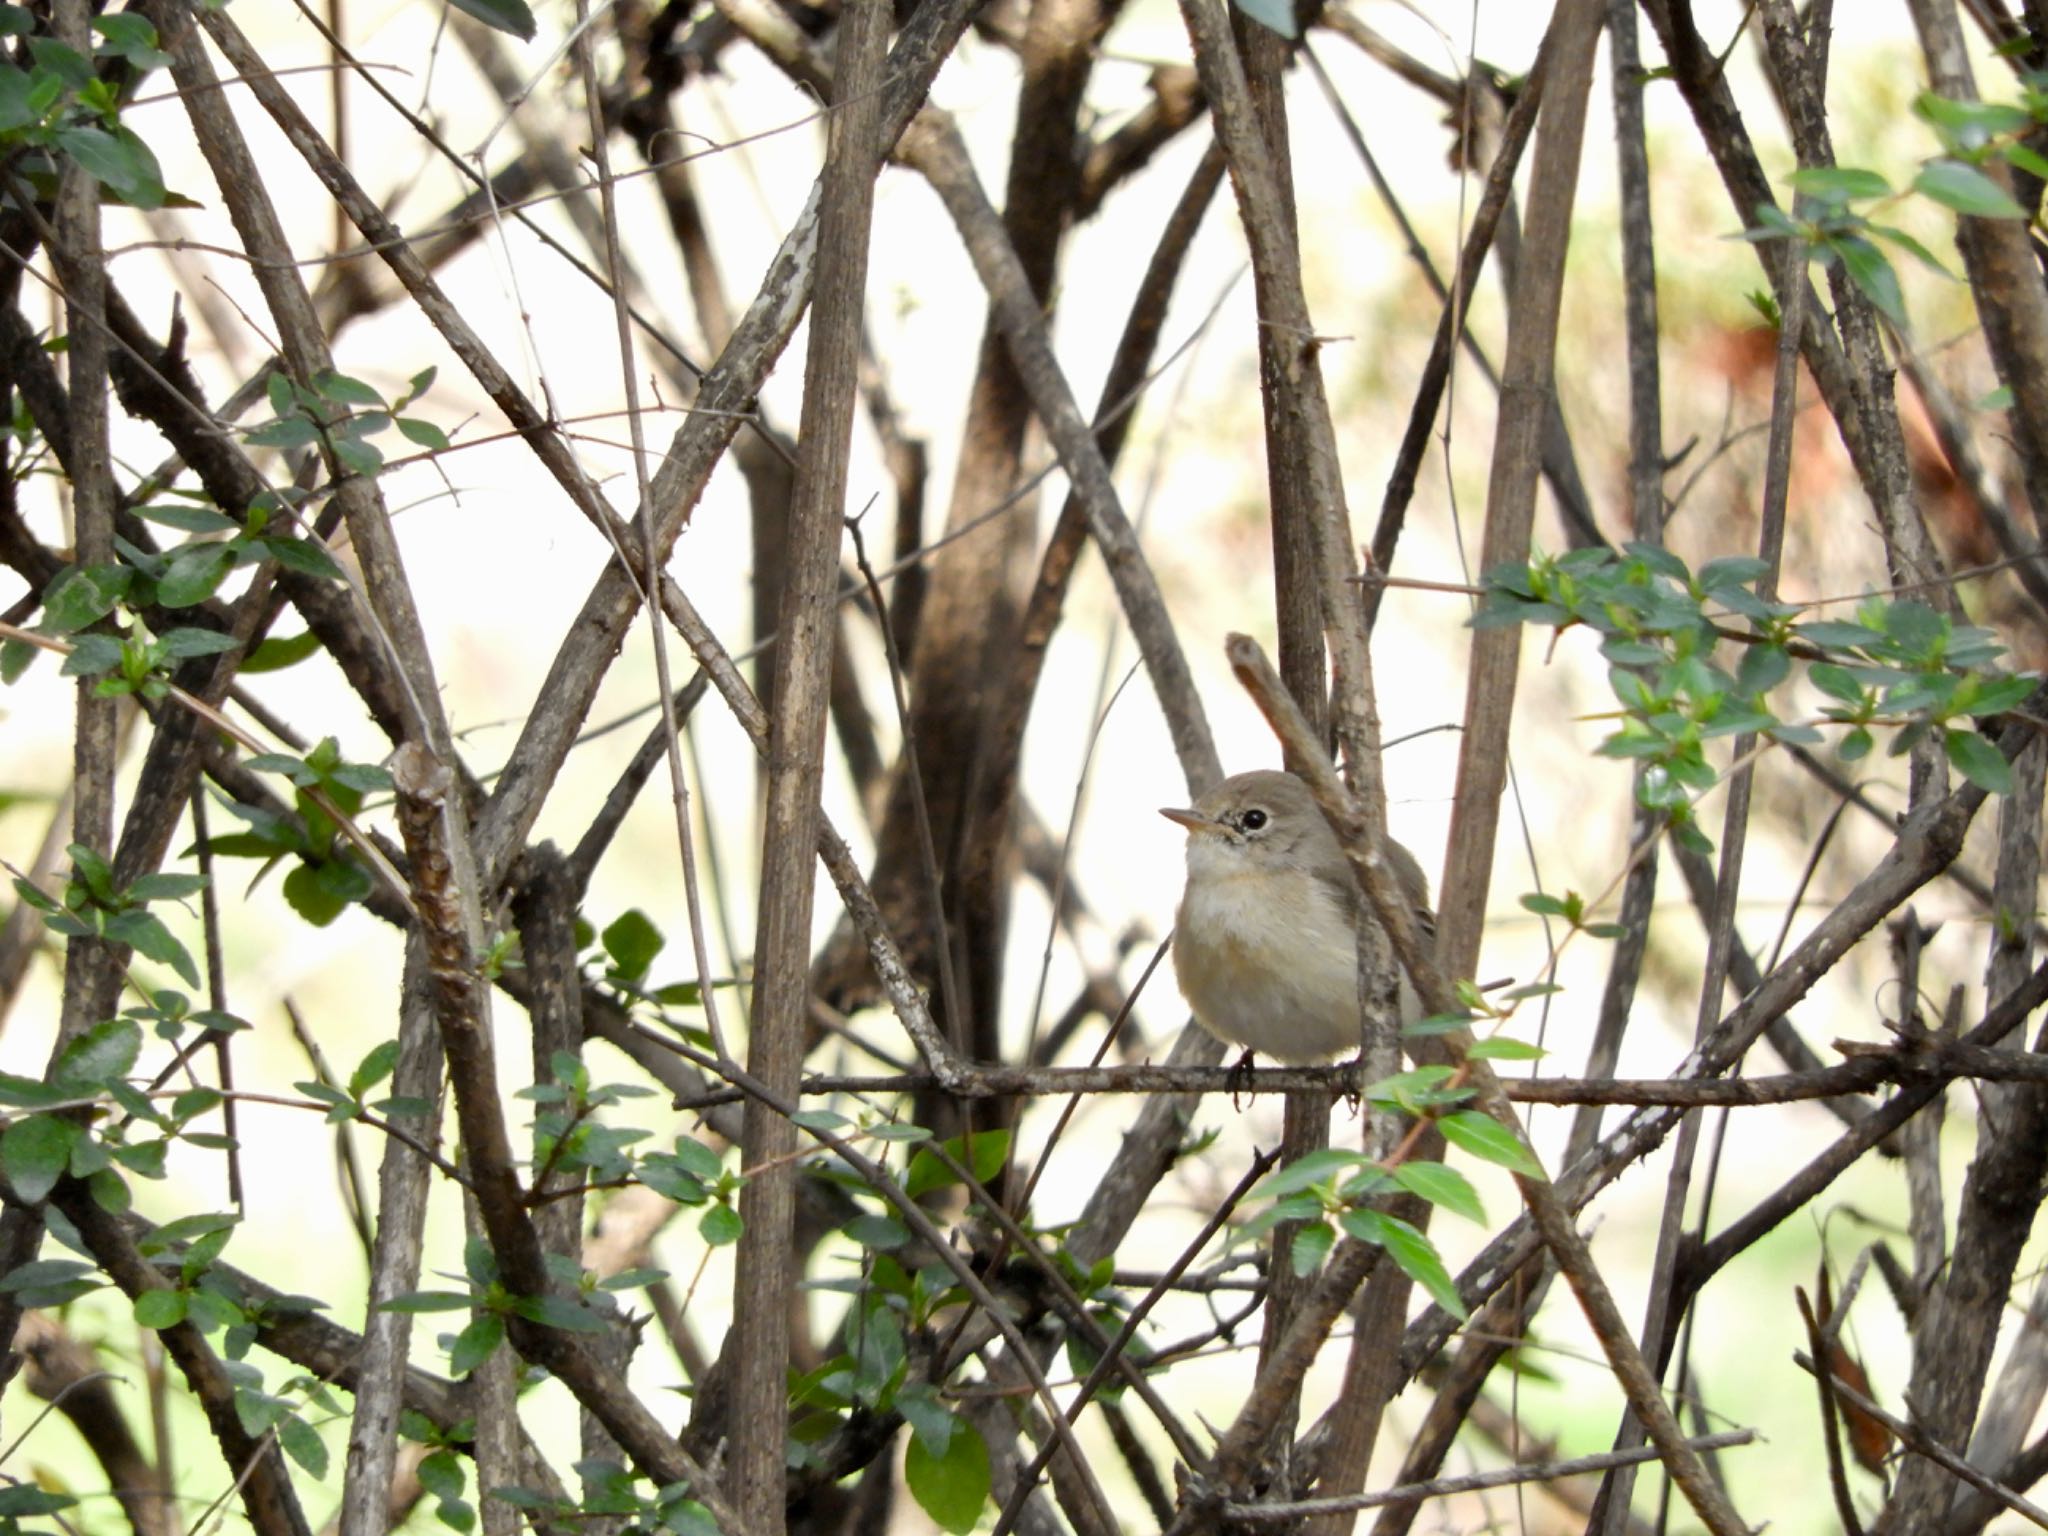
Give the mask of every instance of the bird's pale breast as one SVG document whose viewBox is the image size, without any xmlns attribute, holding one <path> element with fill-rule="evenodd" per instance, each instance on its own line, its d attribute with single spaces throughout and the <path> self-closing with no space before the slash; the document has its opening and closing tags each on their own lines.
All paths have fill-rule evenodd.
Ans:
<svg viewBox="0 0 2048 1536">
<path fill-rule="evenodd" d="M 1326 886 L 1301 870 L 1216 874 L 1191 885 L 1180 911 L 1173 953 L 1181 990 L 1199 1021 L 1216 1036 L 1285 1062 L 1304 1062 L 1333 1056 L 1360 1044 L 1355 945 L 1349 920 Z"/>
</svg>

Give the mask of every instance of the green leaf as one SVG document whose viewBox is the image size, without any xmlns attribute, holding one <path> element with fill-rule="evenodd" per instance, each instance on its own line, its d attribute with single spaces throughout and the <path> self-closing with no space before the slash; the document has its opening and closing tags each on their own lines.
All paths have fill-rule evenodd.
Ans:
<svg viewBox="0 0 2048 1536">
<path fill-rule="evenodd" d="M 237 643 L 232 635 L 209 629 L 194 627 L 179 627 L 168 631 L 158 639 L 162 656 L 171 660 L 181 660 L 220 654 L 233 649 Z"/>
<path fill-rule="evenodd" d="M 139 1057 L 142 1036 L 140 1025 L 131 1019 L 113 1019 L 91 1026 L 69 1044 L 55 1063 L 51 1076 L 60 1083 L 73 1083 L 97 1087 L 129 1073 Z"/>
<path fill-rule="evenodd" d="M 421 447 L 437 451 L 446 449 L 451 445 L 446 435 L 435 423 L 419 418 L 400 416 L 395 419 L 396 427 L 406 439 Z"/>
<path fill-rule="evenodd" d="M 1809 679 L 1822 692 L 1845 703 L 1858 704 L 1864 699 L 1864 687 L 1848 669 L 1829 663 L 1815 663 L 1808 670 Z"/>
<path fill-rule="evenodd" d="M 63 1306 L 104 1286 L 105 1282 L 95 1265 L 73 1259 L 31 1261 L 0 1277 L 0 1292 L 16 1296 L 23 1307 L 42 1308 Z"/>
<path fill-rule="evenodd" d="M 121 201 L 144 211 L 162 207 L 167 195 L 156 158 L 146 143 L 125 126 L 110 130 L 83 125 L 58 130 L 55 136 L 58 146 Z"/>
<path fill-rule="evenodd" d="M 1856 235 L 1836 235 L 1824 240 L 1824 248 L 1840 257 L 1850 278 L 1872 304 L 1896 327 L 1903 330 L 1907 327 L 1902 291 L 1888 259 L 1878 247 L 1868 240 Z"/>
<path fill-rule="evenodd" d="M 2048 158 L 2037 153 L 2022 142 L 2012 141 L 1999 146 L 1999 152 L 2009 164 L 2038 179 L 2048 180 Z"/>
<path fill-rule="evenodd" d="M 72 651 L 64 658 L 59 675 L 77 677 L 95 677 L 119 667 L 127 655 L 120 639 L 107 634 L 85 633 L 74 637 Z"/>
<path fill-rule="evenodd" d="M 917 1503 L 934 1522 L 954 1536 L 966 1536 L 973 1531 L 990 1494 L 991 1481 L 988 1451 L 979 1431 L 969 1422 L 959 1419 L 942 1456 L 931 1456 L 920 1436 L 913 1434 L 906 1443 L 904 1471 L 905 1481 Z"/>
<path fill-rule="evenodd" d="M 380 393 L 367 383 L 331 369 L 323 369 L 316 373 L 310 381 L 310 388 L 321 397 L 331 402 L 347 405 L 382 407 L 385 403 Z"/>
<path fill-rule="evenodd" d="M 127 887 L 128 900 L 150 902 L 168 899 L 181 899 L 197 894 L 207 886 L 206 877 L 197 874 L 174 872 L 158 872 L 141 876 Z M 180 994 L 159 992 L 154 1000 L 159 1008 L 168 1006 L 167 999 L 181 1009 L 187 1004 Z"/>
<path fill-rule="evenodd" d="M 1289 1254 L 1290 1265 L 1296 1277 L 1305 1277 L 1319 1270 L 1335 1241 L 1335 1230 L 1326 1222 L 1318 1221 L 1302 1225 L 1296 1232 Z"/>
<path fill-rule="evenodd" d="M 1422 1286 L 1443 1309 L 1462 1320 L 1469 1315 L 1454 1282 L 1432 1243 L 1421 1231 L 1401 1219 L 1368 1209 L 1347 1212 L 1342 1220 L 1347 1231 L 1361 1241 L 1381 1246 L 1410 1278 Z"/>
<path fill-rule="evenodd" d="M 1454 1073 L 1448 1066 L 1436 1065 L 1415 1068 L 1386 1078 L 1368 1086 L 1366 1096 L 1369 1102 L 1391 1106 L 1411 1113 L 1435 1105 L 1461 1101 L 1473 1096 L 1471 1087 L 1451 1088 L 1445 1085 Z M 1459 1019 L 1452 1027 L 1463 1028 L 1470 1021 Z"/>
<path fill-rule="evenodd" d="M 952 1138 L 937 1145 L 953 1162 L 968 1166 L 976 1181 L 985 1186 L 1000 1174 L 1009 1152 L 1010 1133 L 1006 1128 L 973 1134 L 969 1141 L 972 1155 L 964 1148 L 961 1138 Z M 904 1180 L 905 1194 L 914 1199 L 929 1191 L 956 1182 L 956 1175 L 933 1146 L 919 1148 L 911 1159 Z"/>
<path fill-rule="evenodd" d="M 1796 170 L 1786 177 L 1786 184 L 1796 191 L 1825 202 L 1841 204 L 1890 196 L 1892 189 L 1887 179 L 1874 171 L 1844 166 L 1815 166 Z"/>
<path fill-rule="evenodd" d="M 551 1293 L 543 1296 L 521 1298 L 514 1306 L 514 1311 L 524 1318 L 562 1331 L 587 1334 L 604 1332 L 608 1326 L 606 1320 L 586 1304 L 570 1296 Z"/>
<path fill-rule="evenodd" d="M 382 469 L 384 462 L 383 455 L 374 445 L 356 438 L 338 436 L 333 443 L 334 457 L 345 471 L 358 476 L 373 477 Z"/>
<path fill-rule="evenodd" d="M 189 1307 L 187 1292 L 167 1287 L 148 1289 L 136 1298 L 133 1305 L 133 1315 L 138 1326 L 159 1330 L 185 1322 Z"/>
<path fill-rule="evenodd" d="M 854 1358 L 853 1392 L 856 1398 L 864 1402 L 879 1402 L 890 1385 L 897 1380 L 906 1359 L 906 1348 L 901 1326 L 893 1310 L 880 1299 L 850 1313 L 845 1328 L 847 1346 Z"/>
<path fill-rule="evenodd" d="M 50 1115 L 36 1115 L 14 1121 L 0 1136 L 0 1166 L 19 1200 L 31 1204 L 45 1199 L 68 1166 L 75 1141 L 86 1132 L 73 1122 Z"/>
<path fill-rule="evenodd" d="M 531 41 L 537 29 L 533 14 L 523 0 L 450 0 L 455 8 L 494 29 L 517 37 L 523 41 Z"/>
<path fill-rule="evenodd" d="M 123 57 L 142 70 L 168 65 L 171 58 L 157 48 L 157 32 L 147 19 L 134 11 L 94 17 L 90 27 L 106 41 L 95 52 Z"/>
<path fill-rule="evenodd" d="M 344 572 L 324 546 L 313 540 L 277 537 L 261 540 L 265 553 L 287 569 L 302 574 L 332 580 L 344 580 Z"/>
<path fill-rule="evenodd" d="M 187 546 L 176 553 L 158 584 L 158 602 L 167 608 L 180 608 L 195 605 L 210 597 L 219 586 L 232 566 L 236 550 L 228 543 L 207 543 Z"/>
<path fill-rule="evenodd" d="M 1885 640 L 1883 632 L 1862 624 L 1840 621 L 1817 621 L 1796 626 L 1798 635 L 1816 645 L 1830 649 L 1852 649 L 1865 647 Z"/>
<path fill-rule="evenodd" d="M 107 614 L 126 593 L 133 578 L 133 571 L 123 566 L 71 567 L 54 579 L 44 596 L 41 630 L 54 635 L 67 635 L 96 621 Z"/>
<path fill-rule="evenodd" d="M 317 653 L 322 648 L 318 636 L 310 630 L 293 636 L 268 638 L 258 644 L 244 660 L 239 671 L 244 674 L 260 673 L 281 670 Z"/>
<path fill-rule="evenodd" d="M 319 773 L 299 758 L 286 753 L 257 753 L 246 759 L 243 765 L 253 772 L 282 774 L 301 786 L 313 786 L 319 782 Z"/>
<path fill-rule="evenodd" d="M 660 931 L 644 913 L 636 908 L 630 909 L 605 928 L 600 937 L 605 951 L 618 973 L 629 981 L 638 981 L 644 977 L 666 943 Z"/>
<path fill-rule="evenodd" d="M 837 1135 L 853 1128 L 853 1122 L 845 1116 L 833 1111 L 820 1109 L 799 1111 L 789 1117 L 791 1122 L 800 1128 Z"/>
<path fill-rule="evenodd" d="M 466 1490 L 467 1477 L 462 1461 L 453 1451 L 442 1449 L 429 1454 L 420 1463 L 416 1473 L 423 1489 L 436 1498 L 444 1501 L 460 1497 Z"/>
<path fill-rule="evenodd" d="M 708 1146 L 686 1135 L 679 1135 L 673 1145 L 673 1155 L 677 1164 L 694 1177 L 705 1182 L 715 1182 L 721 1175 L 723 1164 L 720 1155 Z"/>
<path fill-rule="evenodd" d="M 1464 1176 L 1440 1162 L 1413 1161 L 1397 1165 L 1392 1171 L 1393 1178 L 1401 1187 L 1413 1194 L 1482 1225 L 1487 1222 L 1484 1210 L 1476 1191 Z"/>
<path fill-rule="evenodd" d="M 76 50 L 50 36 L 32 35 L 29 40 L 30 51 L 38 70 L 54 77 L 60 88 L 67 87 L 74 91 L 81 90 L 93 83 L 93 71 L 90 61 Z"/>
<path fill-rule="evenodd" d="M 933 1390 L 927 1384 L 915 1383 L 907 1386 L 897 1395 L 895 1405 L 929 1455 L 936 1459 L 943 1459 L 962 1420 L 942 1406 Z"/>
<path fill-rule="evenodd" d="M 1363 1152 L 1338 1148 L 1323 1148 L 1305 1154 L 1294 1162 L 1262 1179 L 1249 1194 L 1251 1199 L 1279 1199 L 1323 1183 L 1340 1173 L 1347 1172 L 1372 1160 Z"/>
<path fill-rule="evenodd" d="M 461 1293 L 436 1291 L 415 1291 L 394 1297 L 381 1304 L 378 1310 L 411 1315 L 440 1312 L 466 1310 L 471 1306 L 471 1298 Z"/>
<path fill-rule="evenodd" d="M 910 1240 L 911 1232 L 903 1224 L 888 1216 L 869 1212 L 850 1221 L 842 1229 L 845 1235 L 862 1247 L 886 1251 L 900 1248 Z"/>
<path fill-rule="evenodd" d="M 1440 1117 L 1438 1124 L 1446 1139 L 1473 1155 L 1524 1176 L 1539 1179 L 1547 1177 L 1540 1163 L 1522 1140 L 1512 1131 L 1480 1111 L 1464 1110 Z"/>
<path fill-rule="evenodd" d="M 2027 700 L 2040 685 L 2037 678 L 2025 676 L 2012 676 L 1996 678 L 1982 678 L 1981 673 L 1973 696 L 1968 698 L 1966 712 L 1974 718 L 1999 714 L 2015 708 Z"/>
<path fill-rule="evenodd" d="M 298 1415 L 292 1414 L 279 1421 L 276 1427 L 279 1443 L 292 1460 L 316 1479 L 325 1479 L 329 1465 L 329 1453 L 320 1435 Z"/>
<path fill-rule="evenodd" d="M 457 1337 L 449 1353 L 449 1370 L 452 1375 L 465 1376 L 488 1359 L 503 1341 L 504 1327 L 502 1320 L 494 1314 L 484 1314 L 474 1319 Z"/>
<path fill-rule="evenodd" d="M 194 989 L 201 985 L 200 973 L 186 948 L 154 914 L 141 910 L 130 910 L 118 914 L 108 920 L 104 932 L 108 939 L 129 945 L 139 954 L 158 963 L 170 966 Z"/>
<path fill-rule="evenodd" d="M 1784 647 L 1776 645 L 1758 645 L 1745 648 L 1737 669 L 1737 685 L 1745 693 L 1762 694 L 1774 689 L 1790 674 L 1791 660 Z"/>
<path fill-rule="evenodd" d="M 2027 219 L 2028 213 L 2004 188 L 1978 168 L 1961 161 L 1946 158 L 1929 161 L 1914 179 L 1912 188 L 1962 215 L 1995 219 Z"/>
<path fill-rule="evenodd" d="M 339 785 L 365 794 L 389 791 L 394 787 L 388 771 L 373 764 L 355 763 L 340 763 L 324 776 L 330 785 Z"/>
<path fill-rule="evenodd" d="M 928 1128 L 907 1123 L 879 1123 L 865 1128 L 864 1134 L 885 1142 L 913 1143 L 927 1141 L 932 1138 L 932 1132 Z"/>
<path fill-rule="evenodd" d="M 341 859 L 313 864 L 302 864 L 287 875 L 281 887 L 287 901 L 300 916 L 317 927 L 327 926 L 352 902 L 365 898 L 372 888 L 368 874 L 352 863 Z"/>
<path fill-rule="evenodd" d="M 31 79 L 26 72 L 10 64 L 0 64 L 0 133 L 12 133 L 37 121 L 40 115 L 31 98 Z"/>
<path fill-rule="evenodd" d="M 317 424 L 294 409 L 292 413 L 246 431 L 243 435 L 247 446 L 276 448 L 290 452 L 306 449 L 319 441 L 320 433 Z"/>
<path fill-rule="evenodd" d="M 737 1241 L 743 1232 L 743 1223 L 737 1209 L 725 1204 L 714 1204 L 706 1211 L 699 1224 L 700 1233 L 708 1243 L 715 1247 L 728 1245 Z"/>
<path fill-rule="evenodd" d="M 48 1514 L 72 1507 L 79 1501 L 71 1495 L 48 1492 L 32 1484 L 24 1483 L 0 1489 L 0 1519 L 13 1520 L 21 1517 Z"/>
<path fill-rule="evenodd" d="M 0 645 L 0 683 L 11 685 L 23 676 L 41 649 L 24 640 L 10 638 Z"/>
<path fill-rule="evenodd" d="M 1495 1036 L 1473 1042 L 1467 1053 L 1469 1059 L 1522 1061 L 1542 1059 L 1548 1053 L 1539 1046 L 1507 1036 Z M 1587 931 L 1592 933 L 1593 927 L 1589 926 Z"/>
<path fill-rule="evenodd" d="M 2013 787 L 2012 766 L 1995 745 L 1975 731 L 1951 728 L 1944 732 L 1944 743 L 1949 762 L 1975 785 L 1993 794 L 2009 794 Z"/>
<path fill-rule="evenodd" d="M 1920 92 L 1912 104 L 1913 113 L 1935 128 L 1945 141 L 1966 149 L 1978 149 L 1995 136 L 2025 132 L 2034 126 L 2032 118 L 2021 108 L 2008 104 L 1944 98 L 1931 92 Z"/>
<path fill-rule="evenodd" d="M 1770 565 L 1765 561 L 1755 556 L 1731 556 L 1712 560 L 1700 568 L 1696 579 L 1699 586 L 1705 591 L 1712 592 L 1717 588 L 1746 585 L 1758 579 L 1768 571 Z"/>
</svg>

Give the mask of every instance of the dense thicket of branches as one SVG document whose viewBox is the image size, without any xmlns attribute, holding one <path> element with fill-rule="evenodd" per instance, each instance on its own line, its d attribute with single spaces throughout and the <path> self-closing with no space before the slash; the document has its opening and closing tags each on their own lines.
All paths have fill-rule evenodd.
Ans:
<svg viewBox="0 0 2048 1536">
<path fill-rule="evenodd" d="M 1438 1500 L 1479 1529 L 1489 1484 L 1522 1484 L 1521 1529 L 1975 1531 L 2042 1516 L 2024 1496 L 2048 1471 L 2048 1287 L 2023 1264 L 2048 1176 L 2048 969 L 2036 957 L 2044 756 L 2031 684 L 1997 659 L 2048 654 L 2048 269 L 2035 216 L 2048 170 L 2048 4 L 1910 0 L 1924 131 L 1904 193 L 1837 152 L 1829 69 L 1868 17 L 1776 0 L 1697 20 L 1687 0 L 1558 0 L 1532 56 L 1448 72 L 1375 31 L 1368 6 L 1181 0 L 1178 56 L 1115 78 L 1122 0 L 462 2 L 401 93 L 342 0 L 292 18 L 170 0 L 0 8 L 0 362 L 13 422 L 0 483 L 1 668 L 26 698 L 69 703 L 70 766 L 9 767 L 4 849 L 20 879 L 0 944 L 0 1338 L 13 1340 L 0 1528 L 196 1532 L 220 1510 L 266 1536 L 334 1529 L 881 1531 L 1407 1530 Z M 1314 783 L 1398 964 L 1444 1025 L 1401 1039 L 1369 1008 L 1356 1066 L 1227 1073 L 1219 1043 L 1188 1027 L 1154 1063 L 1134 1014 L 1179 1019 L 1151 947 L 1077 888 L 1060 808 L 1029 793 L 1031 752 L 1084 735 L 1107 705 L 1043 696 L 1098 561 L 1163 730 L 1116 765 L 1175 802 L 1278 756 Z M 1252 299 L 1230 344 L 1256 356 L 1270 590 L 1217 520 L 1146 542 L 1126 447 L 1167 439 L 1176 291 L 1206 219 L 1248 253 Z M 1598 689 L 1628 775 L 1569 769 L 1564 864 L 1613 884 L 1524 901 L 1550 927 L 1516 993 L 1459 986 L 1499 971 L 1510 753 L 1586 702 L 1525 665 L 1526 626 L 1578 627 L 1552 652 Z M 1380 682 L 1463 657 L 1433 945 L 1387 891 Z M 1710 350 L 1661 322 L 1646 95 L 1682 114 L 1688 208 L 1712 169 L 1765 327 Z M 1435 338 L 1374 338 L 1384 413 L 1356 421 L 1318 274 L 1355 260 L 1359 233 L 1301 217 L 1298 191 L 1337 178 L 1373 187 L 1409 246 Z M 766 257 L 734 251 L 702 128 L 769 69 L 824 106 L 798 136 L 817 178 Z M 933 193 L 986 323 L 935 361 L 880 322 L 902 183 Z M 538 549 L 465 525 L 451 544 L 394 515 L 492 439 L 594 579 Z M 1797 1307 L 1799 1490 L 1752 1471 L 1715 1389 L 1783 1367 L 1746 1312 Z M 1469 182 L 1453 247 L 1410 229 L 1368 145 L 1390 120 L 1342 81 L 1401 101 L 1403 150 Z M 532 603 L 530 669 L 493 736 L 462 689 L 464 617 Z M 392 983 L 340 979 L 334 1018 L 269 1003 L 262 955 L 326 932 L 343 971 L 374 949 Z M 251 1236 L 291 1218 L 269 1158 L 309 1190 L 341 1181 L 353 1227 L 295 1266 Z M 932 89 L 948 67 L 1014 92 L 1001 187 Z M 1226 663 L 1276 734 L 1219 748 L 1198 684 Z M 1446 579 L 1457 478 L 1485 459 L 1478 588 Z M 1580 1343 L 1582 1398 L 1550 1419 L 1516 1384 L 1559 1337 Z M 1619 167 L 1619 251 L 1590 256 L 1576 197 L 1594 163 Z M 1745 1289 L 1762 1239 L 1799 1232 L 1798 1301 Z M 1234 639 L 1189 622 L 1189 566 L 1227 567 Z M 678 542 L 717 497 L 748 504 L 743 555 Z M 1763 925 L 1739 903 L 1759 848 L 1796 871 Z M 1268 1133 L 1264 1094 L 1286 1095 L 1280 1148 L 1207 1133 L 1228 1101 Z M 1044 908 L 1072 996 L 1016 972 Z M 1348 149 L 1303 151 L 1298 120 L 1327 95 Z M 1548 1059 L 1526 1049 L 1552 976 L 1570 978 Z M 135 242 L 169 242 L 178 303 L 136 273 Z M 572 362 L 618 413 L 599 424 L 561 397 Z M 1117 262 L 1071 254 L 1123 202 Z M 547 563 L 546 602 L 478 573 Z M 1728 1124 L 1758 1154 L 1715 1200 Z M 1971 912 L 1968 958 L 1915 912 Z M 1961 345 L 1919 348 L 1916 311 L 1959 321 Z M 1899 1345 L 1867 1379 L 1849 1318 Z M 970 381 L 930 445 L 935 377 Z M 1773 177 L 1754 137 L 1769 123 L 1800 169 Z M 568 293 L 592 336 L 540 340 Z M 1059 324 L 1119 306 L 1113 346 Z M 1557 1425 L 1613 1451 L 1555 1465 Z M 1959 267 L 1968 302 L 1916 277 L 1921 260 Z M 1802 606 L 1862 581 L 1883 589 L 1851 611 Z M 626 700 L 641 739 L 594 734 Z"/>
</svg>

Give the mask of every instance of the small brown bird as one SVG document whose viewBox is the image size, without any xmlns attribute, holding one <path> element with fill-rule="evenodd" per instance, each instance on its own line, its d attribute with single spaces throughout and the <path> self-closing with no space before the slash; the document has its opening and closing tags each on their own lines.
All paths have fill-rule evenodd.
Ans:
<svg viewBox="0 0 2048 1536">
<path fill-rule="evenodd" d="M 1172 945 L 1179 986 L 1198 1022 L 1217 1038 L 1286 1063 L 1308 1063 L 1361 1047 L 1362 1030 L 1355 949 L 1360 924 L 1379 926 L 1360 892 L 1339 843 L 1305 783 L 1290 773 L 1264 769 L 1227 778 L 1190 809 L 1164 809 L 1161 813 L 1187 829 L 1187 880 Z M 1409 850 L 1390 840 L 1386 849 L 1398 883 L 1426 936 L 1434 931 L 1427 880 Z M 1404 1025 L 1421 1017 L 1420 1003 L 1404 973 L 1400 983 L 1400 1019 Z"/>
</svg>

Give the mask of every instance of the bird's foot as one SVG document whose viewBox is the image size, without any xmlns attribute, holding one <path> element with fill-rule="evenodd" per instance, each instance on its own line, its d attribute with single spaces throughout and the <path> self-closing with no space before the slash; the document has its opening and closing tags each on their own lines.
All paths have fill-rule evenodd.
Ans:
<svg viewBox="0 0 2048 1536">
<path fill-rule="evenodd" d="M 1226 1080 L 1234 1112 L 1242 1113 L 1243 1106 L 1239 1103 L 1241 1093 L 1248 1093 L 1252 1090 L 1255 1052 L 1247 1047 L 1230 1069 Z"/>
<path fill-rule="evenodd" d="M 1363 1096 L 1368 1066 L 1365 1053 L 1361 1050 L 1359 1054 L 1342 1063 L 1343 1081 L 1345 1085 L 1342 1096 L 1348 1112 L 1355 1117 L 1360 1113 L 1364 1100 Z"/>
</svg>

